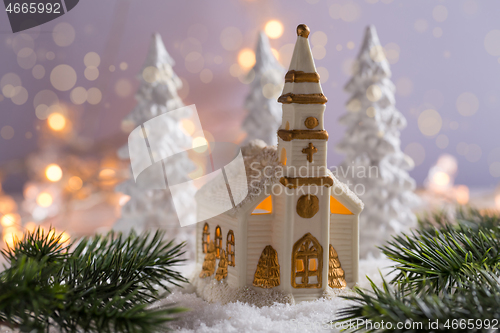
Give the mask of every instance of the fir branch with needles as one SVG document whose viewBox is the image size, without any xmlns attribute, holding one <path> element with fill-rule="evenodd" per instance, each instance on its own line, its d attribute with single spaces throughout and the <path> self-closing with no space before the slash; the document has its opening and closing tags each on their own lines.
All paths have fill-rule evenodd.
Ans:
<svg viewBox="0 0 500 333">
<path fill-rule="evenodd" d="M 173 286 L 178 286 L 187 281 L 174 267 L 183 263 L 183 243 L 177 245 L 163 240 L 164 234 L 160 232 L 139 235 L 132 233 L 127 237 L 114 233 L 76 240 L 72 242 L 62 242 L 62 234 L 57 234 L 52 228 L 47 232 L 42 229 L 38 229 L 32 232 L 28 232 L 10 248 L 1 252 L 10 265 L 0 275 L 0 325 L 14 327 L 27 332 L 45 332 L 51 327 L 55 327 L 64 332 L 153 332 L 166 329 L 165 324 L 175 318 L 174 314 L 186 310 L 172 305 L 159 309 L 151 309 L 150 304 L 158 299 Z"/>
<path fill-rule="evenodd" d="M 470 208 L 460 208 L 453 217 L 443 213 L 437 213 L 420 221 L 419 228 L 408 235 L 403 234 L 395 237 L 380 249 L 386 256 L 393 261 L 395 277 L 389 282 L 384 281 L 381 289 L 372 282 L 370 291 L 355 288 L 356 296 L 345 296 L 354 304 L 339 311 L 339 322 L 362 323 L 357 326 L 352 326 L 352 331 L 375 331 L 373 323 L 386 323 L 385 329 L 376 331 L 397 332 L 438 331 L 460 331 L 481 332 L 500 327 L 500 268 L 500 216 L 493 214 L 485 214 Z M 397 324 L 408 322 L 414 324 L 401 329 L 394 329 Z M 439 322 L 439 326 L 432 328 L 427 325 L 432 322 Z M 387 329 L 387 323 L 391 323 L 393 329 Z"/>
</svg>

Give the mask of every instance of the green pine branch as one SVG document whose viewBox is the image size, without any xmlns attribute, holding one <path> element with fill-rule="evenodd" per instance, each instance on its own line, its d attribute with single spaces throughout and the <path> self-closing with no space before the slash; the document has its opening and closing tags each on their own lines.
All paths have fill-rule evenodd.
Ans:
<svg viewBox="0 0 500 333">
<path fill-rule="evenodd" d="M 461 208 L 453 219 L 442 213 L 437 213 L 420 221 L 420 227 L 409 235 L 404 234 L 396 237 L 381 249 L 386 256 L 394 262 L 395 277 L 389 282 L 383 281 L 383 287 L 379 288 L 372 282 L 370 292 L 355 287 L 356 296 L 343 297 L 354 303 L 339 312 L 339 322 L 352 322 L 358 320 L 361 325 L 352 327 L 353 331 L 375 331 L 373 323 L 391 323 L 393 328 L 399 323 L 412 323 L 413 326 L 401 329 L 387 329 L 387 325 L 379 331 L 415 332 L 420 331 L 466 331 L 479 332 L 491 330 L 500 316 L 500 223 L 500 218 L 496 215 L 483 215 L 477 210 Z M 438 322 L 440 326 L 432 328 L 425 326 L 432 322 Z M 488 319 L 489 327 L 485 323 L 484 319 Z M 500 322 L 495 326 L 500 327 Z"/>
<path fill-rule="evenodd" d="M 186 310 L 172 305 L 162 309 L 152 310 L 148 306 L 165 292 L 169 292 L 171 287 L 187 281 L 174 267 L 181 264 L 184 244 L 177 245 L 163 240 L 163 233 L 137 235 L 133 233 L 127 237 L 112 232 L 106 235 L 80 239 L 68 244 L 61 242 L 61 236 L 52 229 L 47 232 L 40 229 L 26 233 L 23 238 L 12 247 L 1 252 L 11 265 L 0 275 L 0 324 L 18 328 L 22 331 L 44 332 L 52 325 L 66 332 L 156 332 L 161 329 L 165 329 L 164 325 L 173 319 L 173 314 Z"/>
</svg>

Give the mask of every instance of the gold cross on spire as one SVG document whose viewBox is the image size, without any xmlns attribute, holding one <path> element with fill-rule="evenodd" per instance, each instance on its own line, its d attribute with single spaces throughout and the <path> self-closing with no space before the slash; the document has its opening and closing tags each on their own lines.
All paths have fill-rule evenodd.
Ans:
<svg viewBox="0 0 500 333">
<path fill-rule="evenodd" d="M 313 161 L 313 154 L 318 152 L 318 150 L 317 148 L 313 146 L 313 143 L 309 143 L 308 148 L 304 148 L 302 151 L 302 153 L 307 154 L 307 158 L 310 163 L 314 162 Z"/>
</svg>

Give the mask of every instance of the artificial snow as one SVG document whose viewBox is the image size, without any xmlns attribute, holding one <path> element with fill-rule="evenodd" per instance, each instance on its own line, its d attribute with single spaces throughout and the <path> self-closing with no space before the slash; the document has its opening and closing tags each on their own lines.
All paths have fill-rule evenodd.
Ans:
<svg viewBox="0 0 500 333">
<path fill-rule="evenodd" d="M 285 295 L 266 291 L 258 295 L 263 299 L 259 300 L 252 298 L 256 292 L 248 292 L 251 301 L 260 305 L 260 306 L 239 302 L 227 302 L 235 296 L 224 292 L 224 288 L 213 288 L 223 284 L 207 277 L 206 282 L 200 282 L 198 278 L 194 283 L 203 283 L 207 290 L 202 291 L 214 297 L 214 289 L 222 294 L 217 296 L 221 301 L 206 302 L 196 294 L 194 285 L 190 284 L 183 288 L 174 288 L 172 293 L 154 305 L 159 306 L 174 303 L 178 306 L 186 307 L 191 310 L 178 316 L 177 320 L 171 323 L 170 327 L 176 331 L 185 333 L 192 332 L 209 333 L 214 332 L 316 332 L 321 331 L 340 332 L 341 328 L 329 323 L 336 318 L 336 314 L 340 309 L 349 306 L 350 302 L 338 296 L 352 294 L 349 289 L 341 290 L 331 290 L 331 294 L 316 301 L 302 302 L 297 304 L 279 303 L 269 304 L 270 301 Z M 371 259 L 360 261 L 360 277 L 367 275 L 379 286 L 381 282 L 380 271 L 385 277 L 390 271 L 389 266 L 393 263 L 387 259 Z M 192 264 L 183 269 L 184 273 L 188 269 L 193 269 L 192 274 L 199 273 L 199 267 Z M 361 278 L 359 287 L 369 288 L 370 282 L 365 278 Z"/>
</svg>

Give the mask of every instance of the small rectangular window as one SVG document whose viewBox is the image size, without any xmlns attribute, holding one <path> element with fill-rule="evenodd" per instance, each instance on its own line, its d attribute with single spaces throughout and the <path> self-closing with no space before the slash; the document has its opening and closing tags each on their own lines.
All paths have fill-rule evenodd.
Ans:
<svg viewBox="0 0 500 333">
<path fill-rule="evenodd" d="M 304 261 L 301 259 L 297 259 L 296 262 L 296 272 L 302 272 L 306 271 L 304 269 Z"/>
<path fill-rule="evenodd" d="M 317 263 L 317 259 L 316 258 L 313 258 L 309 259 L 309 261 L 308 270 L 314 272 L 315 270 L 316 272 L 318 267 Z"/>
</svg>

